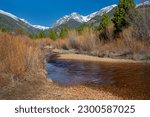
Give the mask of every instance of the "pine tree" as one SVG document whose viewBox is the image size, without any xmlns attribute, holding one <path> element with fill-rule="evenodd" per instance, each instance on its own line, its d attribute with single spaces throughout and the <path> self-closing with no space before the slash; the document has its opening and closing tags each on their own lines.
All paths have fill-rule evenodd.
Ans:
<svg viewBox="0 0 150 117">
<path fill-rule="evenodd" d="M 60 38 L 64 38 L 67 37 L 68 33 L 69 30 L 66 28 L 62 28 L 60 32 Z"/>
<path fill-rule="evenodd" d="M 44 31 L 41 31 L 37 33 L 36 38 L 45 38 L 46 37 Z"/>
<path fill-rule="evenodd" d="M 6 27 L 2 27 L 1 29 L 0 27 L 0 31 L 3 32 L 8 32 L 7 28 Z"/>
<path fill-rule="evenodd" d="M 55 29 L 51 29 L 49 32 L 49 34 L 48 34 L 50 39 L 56 40 L 58 37 L 57 31 Z"/>
<path fill-rule="evenodd" d="M 115 8 L 114 16 L 112 20 L 116 29 L 116 32 L 120 32 L 122 29 L 122 27 L 127 26 L 129 24 L 126 20 L 126 16 L 127 17 L 130 10 L 130 9 L 134 9 L 135 7 L 134 1 L 132 0 L 120 0 L 118 5 L 116 9 Z"/>
<path fill-rule="evenodd" d="M 101 29 L 99 30 L 104 29 L 109 25 L 111 21 L 109 15 L 106 13 L 105 12 L 102 16 L 99 28 Z"/>
<path fill-rule="evenodd" d="M 32 40 L 34 37 L 35 36 L 31 33 L 27 35 L 29 36 L 27 37 L 30 37 Z"/>
</svg>

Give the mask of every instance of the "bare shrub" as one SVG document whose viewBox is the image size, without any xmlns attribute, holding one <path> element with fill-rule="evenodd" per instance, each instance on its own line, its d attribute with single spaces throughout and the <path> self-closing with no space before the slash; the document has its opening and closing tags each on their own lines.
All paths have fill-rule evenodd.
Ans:
<svg viewBox="0 0 150 117">
<path fill-rule="evenodd" d="M 33 79 L 39 78 L 40 76 L 41 71 L 44 69 L 43 59 L 41 51 L 37 45 L 26 37 L 20 36 L 14 36 L 0 33 L 0 72 L 8 74 L 11 74 L 15 77 L 21 80 L 33 80 L 28 78 L 32 76 L 33 76 Z"/>
<path fill-rule="evenodd" d="M 94 31 L 90 28 L 85 28 L 83 31 L 83 36 L 82 34 L 81 38 L 78 39 L 78 41 L 80 44 L 80 50 L 85 51 L 90 51 L 94 50 L 96 45 L 97 45 L 98 40 Z"/>
<path fill-rule="evenodd" d="M 114 28 L 113 24 L 110 24 L 109 26 L 102 30 L 100 32 L 99 38 L 100 40 L 105 42 L 108 41 L 112 40 L 114 37 Z"/>
<path fill-rule="evenodd" d="M 40 48 L 45 48 L 43 47 L 48 46 L 52 45 L 53 40 L 52 40 L 48 38 L 40 38 L 42 39 L 38 39 L 34 40 L 38 45 Z"/>
<path fill-rule="evenodd" d="M 78 52 L 92 55 L 101 57 L 122 58 L 135 59 L 133 58 L 145 60 L 150 54 L 150 47 L 148 42 L 140 39 L 137 39 L 134 33 L 135 33 L 135 30 L 133 26 L 127 27 L 129 28 L 124 28 L 120 34 L 119 35 L 119 36 L 114 38 L 113 31 L 114 33 L 114 29 L 112 24 L 107 27 L 107 31 L 104 32 L 107 38 L 106 40 L 102 35 L 99 40 L 99 34 L 96 32 L 91 28 L 85 28 L 80 36 L 77 32 L 77 31 L 74 30 L 69 32 L 69 35 L 67 39 L 62 41 L 57 42 L 57 48 L 70 49 L 74 49 L 78 50 Z"/>
<path fill-rule="evenodd" d="M 149 16 L 150 8 L 150 7 L 143 6 L 143 7 L 137 9 L 137 11 L 130 11 L 130 12 L 128 20 L 133 28 L 133 34 L 135 35 L 133 35 L 136 39 L 140 40 L 149 41 L 150 43 L 150 22 L 149 24 L 150 20 L 150 14 Z"/>
<path fill-rule="evenodd" d="M 75 49 L 81 51 L 89 51 L 93 50 L 96 46 L 99 40 L 96 35 L 96 34 L 93 30 L 93 29 L 88 28 L 84 28 L 82 35 L 79 35 L 77 31 L 76 30 L 72 30 L 68 32 L 68 36 L 66 40 L 60 41 L 60 40 L 55 42 L 55 47 L 60 48 L 60 47 L 64 49 Z"/>
<path fill-rule="evenodd" d="M 57 39 L 56 41 L 52 43 L 53 46 L 58 49 L 63 49 L 68 50 L 68 45 L 64 39 Z"/>
<path fill-rule="evenodd" d="M 67 42 L 68 44 L 68 48 L 75 49 L 79 49 L 78 36 L 78 34 L 76 30 L 71 30 L 68 34 Z"/>
<path fill-rule="evenodd" d="M 124 29 L 122 33 L 123 44 L 125 47 L 123 48 L 127 48 L 129 52 L 142 54 L 147 53 L 148 55 L 149 51 L 149 44 L 141 40 L 137 40 L 134 35 L 134 31 L 133 27 L 129 27 L 128 29 Z"/>
</svg>

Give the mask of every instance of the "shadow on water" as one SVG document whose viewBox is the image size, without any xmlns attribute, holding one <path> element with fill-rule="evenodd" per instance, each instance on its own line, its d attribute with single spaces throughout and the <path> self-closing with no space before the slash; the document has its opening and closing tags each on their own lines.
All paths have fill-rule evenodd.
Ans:
<svg viewBox="0 0 150 117">
<path fill-rule="evenodd" d="M 103 90 L 112 93 L 114 95 L 123 97 L 125 99 L 150 99 L 150 64 L 146 64 L 122 63 L 111 63 L 93 62 L 81 61 L 63 60 L 59 60 L 57 55 L 53 56 L 47 65 L 48 77 L 52 79 L 53 81 L 62 86 L 69 86 L 78 85 L 80 84 L 91 88 L 95 90 Z"/>
</svg>

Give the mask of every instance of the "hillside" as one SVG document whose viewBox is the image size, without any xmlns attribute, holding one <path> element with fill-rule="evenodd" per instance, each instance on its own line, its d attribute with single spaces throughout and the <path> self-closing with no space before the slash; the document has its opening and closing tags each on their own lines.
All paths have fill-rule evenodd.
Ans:
<svg viewBox="0 0 150 117">
<path fill-rule="evenodd" d="M 4 28 L 8 30 L 8 31 L 15 32 L 16 32 L 18 27 L 20 27 L 24 28 L 24 30 L 28 33 L 29 33 L 33 34 L 38 32 L 42 30 L 46 30 L 50 28 L 41 26 L 35 25 L 33 25 L 27 22 L 26 20 L 19 18 L 16 16 L 10 13 L 0 10 L 0 28 Z"/>
</svg>

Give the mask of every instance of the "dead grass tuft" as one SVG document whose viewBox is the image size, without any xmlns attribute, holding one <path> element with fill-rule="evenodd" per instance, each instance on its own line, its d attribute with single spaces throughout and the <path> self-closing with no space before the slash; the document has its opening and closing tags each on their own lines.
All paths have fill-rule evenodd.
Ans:
<svg viewBox="0 0 150 117">
<path fill-rule="evenodd" d="M 14 75 L 19 78 L 24 78 L 24 77 L 26 74 L 31 75 L 40 71 L 37 71 L 41 69 L 41 66 L 43 66 L 41 62 L 42 60 L 41 50 L 37 47 L 35 43 L 28 39 L 29 38 L 18 36 L 12 36 L 5 34 L 0 34 L 0 62 L 1 68 L 0 66 L 0 71 L 8 74 L 10 73 Z"/>
</svg>

